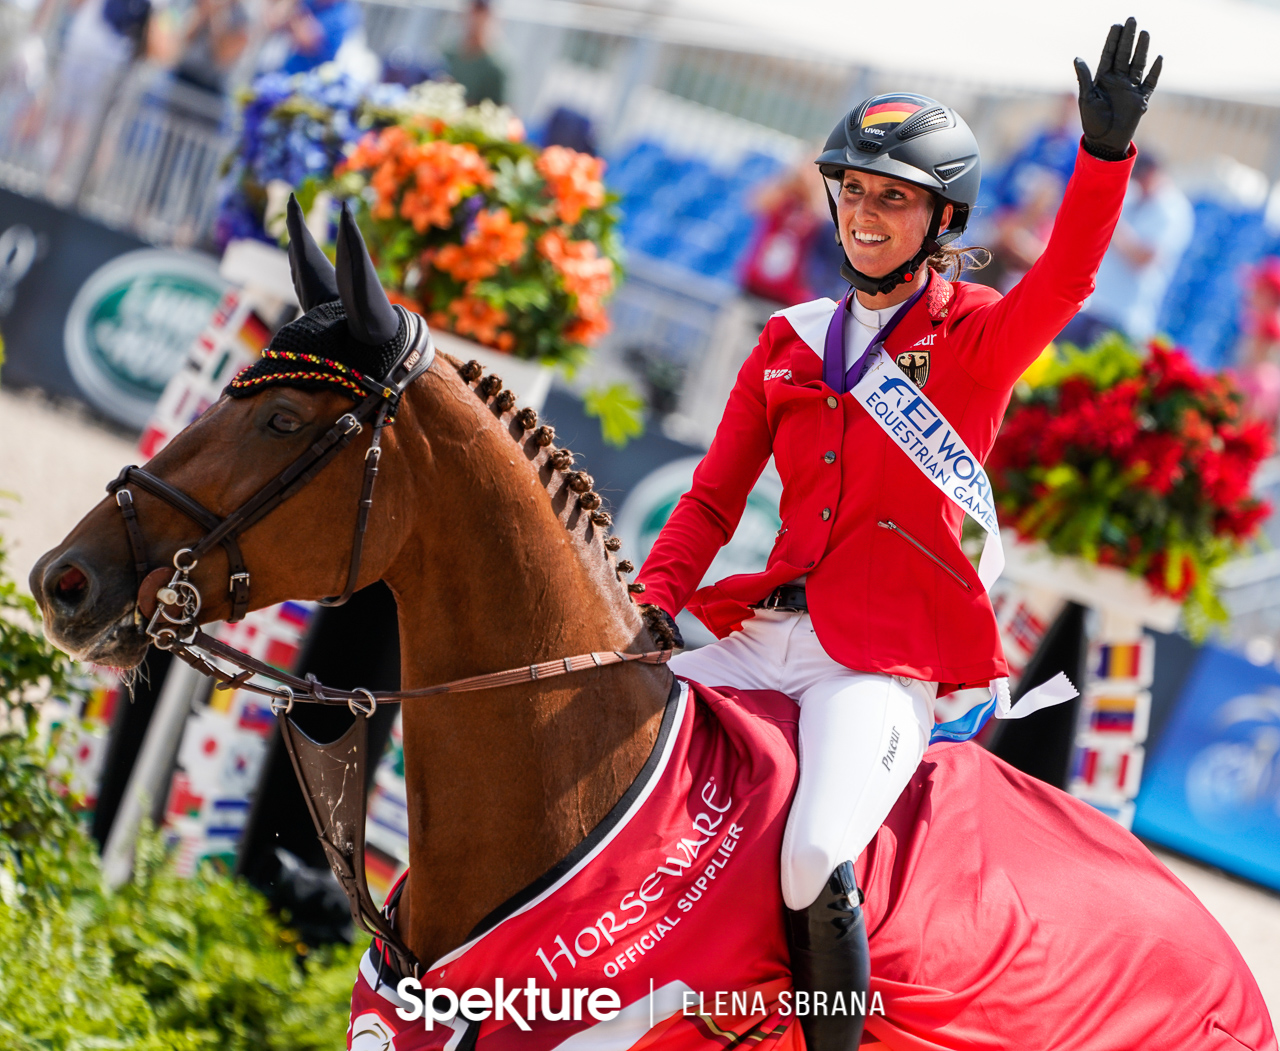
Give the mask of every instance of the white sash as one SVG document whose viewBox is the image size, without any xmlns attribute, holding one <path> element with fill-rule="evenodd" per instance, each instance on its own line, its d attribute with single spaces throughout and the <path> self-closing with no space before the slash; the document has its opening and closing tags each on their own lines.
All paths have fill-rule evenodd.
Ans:
<svg viewBox="0 0 1280 1051">
<path fill-rule="evenodd" d="M 866 371 L 850 392 L 882 430 L 903 449 L 909 461 L 961 510 L 983 528 L 986 535 L 978 569 L 979 580 L 988 591 L 1004 569 L 1005 561 L 998 519 L 990 482 L 979 458 L 969 450 L 956 431 L 925 394 L 910 381 L 882 346 L 870 358 Z M 1007 679 L 994 680 L 991 684 L 996 718 L 1021 718 L 1037 710 L 1076 697 L 1077 691 L 1062 673 L 1026 694 L 1011 706 Z"/>
<path fill-rule="evenodd" d="M 913 464 L 948 498 L 985 530 L 986 536 L 977 572 L 984 588 L 989 589 L 1003 571 L 1005 560 L 991 485 L 979 458 L 972 453 L 941 413 L 915 384 L 909 380 L 882 347 L 871 359 L 862 378 L 852 390 L 854 396 L 891 439 L 900 444 Z"/>
</svg>

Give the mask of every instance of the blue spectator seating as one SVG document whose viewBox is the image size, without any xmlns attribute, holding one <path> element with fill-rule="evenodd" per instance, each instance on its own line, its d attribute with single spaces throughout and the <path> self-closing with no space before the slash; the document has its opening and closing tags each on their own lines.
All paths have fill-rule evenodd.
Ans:
<svg viewBox="0 0 1280 1051">
<path fill-rule="evenodd" d="M 1196 222 L 1193 239 L 1168 290 L 1161 312 L 1158 329 L 1189 353 L 1200 366 L 1215 371 L 1230 365 L 1239 336 L 1241 310 L 1248 270 L 1266 255 L 1280 255 L 1280 235 L 1266 232 L 1261 210 L 1240 210 L 1209 199 L 1194 202 Z M 998 170 L 984 178 L 976 211 L 978 220 L 991 216 L 998 206 L 995 190 L 1003 174 Z"/>
<path fill-rule="evenodd" d="M 785 167 L 777 158 L 761 153 L 750 153 L 732 170 L 716 170 L 701 160 L 674 156 L 661 143 L 641 139 L 610 159 L 605 181 L 611 190 L 622 197 L 622 234 L 627 248 L 719 280 L 734 281 L 756 221 L 749 208 L 750 194 L 759 183 L 779 173 Z"/>
<path fill-rule="evenodd" d="M 634 142 L 610 159 L 605 181 L 622 199 L 621 231 L 627 248 L 719 280 L 734 282 L 756 221 L 748 205 L 756 185 L 780 173 L 785 167 L 775 156 L 750 152 L 734 170 L 718 170 L 697 159 L 673 155 L 661 142 L 646 139 Z M 1203 200 L 1195 203 L 1196 225 L 1194 238 L 1170 287 L 1163 306 L 1160 326 L 1204 368 L 1219 369 L 1229 364 L 1239 333 L 1239 318 L 1246 270 L 1267 254 L 1280 254 L 1280 235 L 1267 233 L 1260 212 L 1233 210 L 1213 200 Z M 989 211 L 995 202 L 987 192 L 978 208 Z"/>
<path fill-rule="evenodd" d="M 1184 347 L 1201 366 L 1215 370 L 1231 365 L 1240 330 L 1240 317 L 1248 270 L 1266 255 L 1280 254 L 1280 236 L 1267 232 L 1261 211 L 1236 211 L 1210 199 L 1195 202 L 1196 225 L 1193 240 L 1170 287 L 1162 309 L 1160 329 L 1170 335 L 1177 344 Z"/>
</svg>

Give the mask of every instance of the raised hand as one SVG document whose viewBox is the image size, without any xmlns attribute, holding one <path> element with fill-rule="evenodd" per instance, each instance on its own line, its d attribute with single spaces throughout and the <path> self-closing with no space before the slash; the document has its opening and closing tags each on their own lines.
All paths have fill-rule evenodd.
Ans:
<svg viewBox="0 0 1280 1051">
<path fill-rule="evenodd" d="M 1162 56 L 1157 57 L 1145 79 L 1142 78 L 1149 45 L 1149 34 L 1145 31 L 1138 34 L 1135 48 L 1136 19 L 1130 17 L 1125 24 L 1112 26 L 1102 53 L 1096 79 L 1091 75 L 1088 64 L 1078 57 L 1073 61 L 1079 83 L 1079 105 L 1086 149 L 1093 155 L 1105 160 L 1119 160 L 1125 157 L 1134 134 L 1158 80 L 1162 65 Z"/>
</svg>

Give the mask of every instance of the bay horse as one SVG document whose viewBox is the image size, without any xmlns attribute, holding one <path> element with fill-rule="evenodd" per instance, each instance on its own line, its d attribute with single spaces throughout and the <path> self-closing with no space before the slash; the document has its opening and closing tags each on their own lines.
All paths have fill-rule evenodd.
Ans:
<svg viewBox="0 0 1280 1051">
<path fill-rule="evenodd" d="M 1187 890 L 1133 838 L 1090 808 L 1007 767 L 972 744 L 933 748 L 857 868 L 866 893 L 874 982 L 888 1013 L 868 1018 L 868 1041 L 916 1051 L 1034 1047 L 1048 1051 L 1101 1051 L 1115 1047 L 1276 1049 L 1275 1038 L 1257 987 L 1230 941 Z M 591 481 L 496 378 L 439 354 L 394 404 L 394 425 L 356 439 L 229 546 L 211 545 L 189 575 L 204 600 L 201 623 L 291 599 L 322 600 L 384 579 L 398 603 L 405 689 L 594 652 L 642 653 L 670 643 L 635 604 Z M 405 701 L 403 731 L 411 864 L 395 927 L 419 961 L 448 961 L 489 918 L 590 842 L 670 742 L 673 676 L 663 667 L 635 662 L 468 694 Z M 225 519 L 330 432 L 368 388 L 343 389 L 369 347 L 388 344 L 397 324 L 353 225 L 344 214 L 336 274 L 293 221 L 291 255 L 304 317 L 343 318 L 358 347 L 346 359 L 284 354 L 258 376 L 267 379 L 224 396 L 145 466 L 148 473 Z M 139 664 L 150 641 L 143 629 L 167 571 L 140 576 L 139 535 L 152 562 L 161 566 L 192 545 L 192 514 L 121 475 L 129 498 L 105 499 L 32 568 L 30 580 L 52 642 L 79 659 L 126 668 Z M 788 985 L 775 845 L 749 896 L 722 902 L 722 933 L 697 947 L 713 972 L 759 950 L 755 989 Z M 550 1043 L 533 1043 L 513 1026 L 481 1030 L 481 1047 L 803 1047 L 799 1029 L 775 1011 L 734 1033 L 700 1004 L 693 1024 L 638 1028 L 597 1043 L 576 1043 L 574 1022 Z M 787 701 L 722 693 L 698 701 L 700 719 L 762 730 L 786 745 Z M 720 825 L 719 788 L 710 781 L 693 786 L 693 828 L 709 835 L 681 842 L 730 857 L 734 824 Z M 778 840 L 796 766 L 789 752 L 769 766 L 757 755 L 740 756 L 770 794 L 769 825 Z M 356 505 L 376 437 L 382 437 L 381 472 L 364 539 Z M 548 941 L 541 960 L 552 974 L 585 949 L 579 939 Z M 690 890 L 648 928 L 651 948 L 694 893 Z M 382 1047 L 457 1047 L 386 1033 Z M 620 931 L 614 911 L 594 944 Z M 687 875 L 716 871 L 705 852 Z M 654 874 L 686 870 L 669 856 Z M 637 958 L 618 953 L 615 973 Z"/>
</svg>

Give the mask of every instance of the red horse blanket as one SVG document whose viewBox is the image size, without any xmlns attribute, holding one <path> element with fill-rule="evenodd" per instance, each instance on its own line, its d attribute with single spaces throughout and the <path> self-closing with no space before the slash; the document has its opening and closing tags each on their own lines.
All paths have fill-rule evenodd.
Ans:
<svg viewBox="0 0 1280 1051">
<path fill-rule="evenodd" d="M 777 863 L 795 772 L 795 706 L 780 694 L 712 691 L 696 685 L 673 694 L 654 753 L 631 789 L 601 826 L 561 864 L 487 918 L 469 942 L 432 965 L 416 986 L 390 974 L 373 947 L 364 958 L 354 991 L 348 1045 L 354 1051 L 505 1051 L 509 1048 L 578 1051 L 703 1051 L 726 1047 L 795 1051 L 803 1048 L 789 976 Z M 873 976 L 865 1042 L 903 1051 L 1097 1051 L 1214 1048 L 1277 1051 L 1274 1032 L 1257 986 L 1231 941 L 1193 896 L 1134 837 L 1091 808 L 1010 768 L 973 744 L 935 745 L 856 867 L 866 893 Z"/>
</svg>

